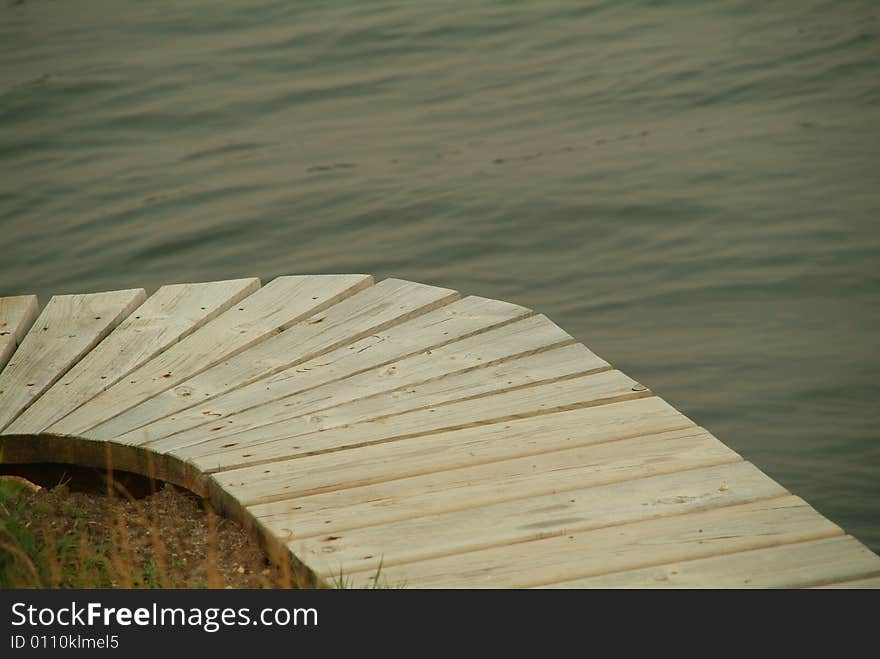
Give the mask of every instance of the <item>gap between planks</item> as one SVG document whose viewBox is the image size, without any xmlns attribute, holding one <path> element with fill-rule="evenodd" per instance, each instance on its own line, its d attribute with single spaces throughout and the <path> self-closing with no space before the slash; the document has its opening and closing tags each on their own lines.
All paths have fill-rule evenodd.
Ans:
<svg viewBox="0 0 880 659">
<path fill-rule="evenodd" d="M 428 400 L 419 401 L 401 395 L 416 392 L 418 387 L 435 383 L 447 384 L 453 381 L 444 379 L 422 383 L 409 384 L 373 395 L 335 402 L 325 407 L 307 408 L 286 419 L 270 422 L 262 426 L 251 426 L 243 430 L 228 434 L 220 432 L 203 439 L 188 440 L 175 435 L 158 440 L 142 442 L 144 446 L 161 444 L 164 448 L 173 447 L 178 450 L 188 448 L 198 451 L 199 446 L 212 446 L 220 442 L 234 440 L 235 445 L 251 448 L 265 444 L 280 442 L 310 434 L 345 428 L 352 428 L 362 423 L 381 423 L 396 417 L 431 410 L 443 411 L 444 407 L 465 403 L 543 385 L 564 382 L 568 380 L 608 372 L 611 368 L 601 367 L 501 388 L 453 398 L 443 398 L 445 392 L 441 390 L 433 400 L 430 396 L 422 396 Z M 367 407 L 367 412 L 357 412 L 355 416 L 345 417 L 346 413 L 359 407 Z M 505 360 L 498 365 L 516 368 L 519 364 Z M 298 432 L 293 431 L 291 426 L 297 422 L 301 427 Z M 321 418 L 320 427 L 314 427 L 315 418 Z M 335 415 L 342 415 L 327 423 L 323 422 Z M 478 372 L 470 372 L 464 375 L 483 375 Z M 512 378 L 520 377 L 524 374 L 513 374 Z M 222 425 L 214 429 L 226 430 Z M 324 399 L 317 404 L 330 401 Z"/>
<path fill-rule="evenodd" d="M 571 492 L 671 474 L 741 462 L 742 458 L 700 428 L 701 432 L 687 433 L 674 432 L 636 438 L 624 443 L 616 441 L 519 458 L 452 469 L 411 477 L 394 478 L 364 486 L 327 490 L 311 493 L 292 493 L 284 507 L 276 503 L 248 506 L 249 512 L 271 532 L 299 539 L 491 505 Z"/>
<path fill-rule="evenodd" d="M 410 442 L 388 442 L 331 453 L 301 457 L 296 463 L 294 482 L 298 489 L 288 490 L 290 497 L 301 493 L 303 489 L 329 491 L 337 487 L 358 487 L 401 477 L 412 477 L 444 470 L 475 466 L 576 448 L 676 431 L 701 432 L 693 422 L 660 398 L 653 396 L 632 401 L 574 410 L 452 431 L 439 432 Z M 258 480 L 266 479 L 265 469 L 252 470 Z M 283 507 L 280 503 L 268 509 Z"/>
<path fill-rule="evenodd" d="M 138 306 L 147 298 L 144 289 L 129 289 L 102 293 L 75 295 L 61 295 L 52 297 L 37 319 L 0 375 L 0 431 L 5 429 L 33 404 L 69 370 L 88 353 Z"/>
<path fill-rule="evenodd" d="M 486 406 L 481 404 L 471 415 L 473 404 L 482 401 L 466 401 L 457 405 L 465 406 L 463 419 L 447 425 L 445 421 L 436 421 L 443 415 L 433 415 L 435 408 L 404 413 L 385 421 L 363 421 L 353 425 L 342 426 L 264 443 L 261 448 L 271 454 L 262 460 L 245 455 L 246 461 L 232 462 L 230 457 L 226 457 L 227 465 L 214 466 L 223 454 L 211 453 L 201 456 L 187 456 L 187 447 L 180 449 L 167 448 L 169 453 L 188 460 L 206 473 L 215 474 L 232 470 L 256 467 L 273 463 L 277 465 L 308 455 L 315 455 L 417 438 L 445 431 L 453 431 L 576 409 L 581 409 L 652 396 L 649 390 L 631 392 L 633 381 L 616 371 L 606 371 L 587 378 L 601 378 L 607 374 L 615 388 L 599 393 L 600 398 L 584 400 L 579 387 L 561 388 L 572 398 L 582 398 L 578 402 L 550 407 L 543 403 L 527 411 L 510 413 L 488 418 L 482 415 Z M 559 382 L 543 383 L 530 390 L 542 389 L 544 396 L 551 397 L 559 392 L 557 385 L 579 384 L 579 378 Z M 496 398 L 508 397 L 514 408 L 523 400 L 504 392 Z M 434 419 L 433 425 L 428 424 L 426 429 L 413 431 L 410 426 L 418 426 L 428 418 Z M 322 446 L 302 447 L 310 442 Z M 623 388 L 630 391 L 625 394 L 616 393 Z M 392 428 L 395 421 L 403 427 Z M 226 449 L 226 455 L 233 455 Z M 371 439 L 362 439 L 366 435 Z"/>
<path fill-rule="evenodd" d="M 360 418 L 350 423 L 342 421 L 341 425 L 328 427 L 326 432 L 322 429 L 316 432 L 292 436 L 298 443 L 300 439 L 317 439 L 324 444 L 320 449 L 314 452 L 306 452 L 287 457 L 275 456 L 267 458 L 260 462 L 248 462 L 240 465 L 231 463 L 217 469 L 215 474 L 209 480 L 219 489 L 228 495 L 228 491 L 223 490 L 224 484 L 229 485 L 228 477 L 237 476 L 236 472 L 251 472 L 255 474 L 260 466 L 284 463 L 290 468 L 290 477 L 295 477 L 295 466 L 306 466 L 310 460 L 317 462 L 325 459 L 330 460 L 335 456 L 343 457 L 347 455 L 366 454 L 375 449 L 380 454 L 383 447 L 389 447 L 389 454 L 401 451 L 405 453 L 410 447 L 398 441 L 413 438 L 424 438 L 426 443 L 431 439 L 458 433 L 465 434 L 469 431 L 487 429 L 493 425 L 516 423 L 520 421 L 529 422 L 535 419 L 547 418 L 556 413 L 560 414 L 620 405 L 634 404 L 642 400 L 649 400 L 654 398 L 650 391 L 638 391 L 634 386 L 631 393 L 622 394 L 617 397 L 611 396 L 589 401 L 570 402 L 547 409 L 543 404 L 540 409 L 530 409 L 524 412 L 510 414 L 487 419 L 480 416 L 480 413 L 474 412 L 475 416 L 459 415 L 457 407 L 453 413 L 453 406 L 462 406 L 464 410 L 469 403 L 471 408 L 478 408 L 480 403 L 499 397 L 492 402 L 499 402 L 509 394 L 516 394 L 522 391 L 539 389 L 545 385 L 564 383 L 570 380 L 574 381 L 589 376 L 595 376 L 611 372 L 610 367 L 560 375 L 536 382 L 528 382 L 507 388 L 496 389 L 454 399 L 435 401 L 416 407 L 401 409 L 389 414 Z M 448 519 L 453 519 L 455 513 L 486 508 L 490 508 L 517 501 L 553 498 L 573 492 L 583 492 L 617 484 L 631 486 L 637 488 L 642 486 L 632 481 L 643 481 L 659 478 L 721 467 L 726 468 L 734 465 L 748 465 L 752 469 L 756 469 L 731 452 L 736 457 L 709 465 L 696 464 L 683 468 L 657 474 L 643 475 L 603 482 L 598 481 L 586 487 L 582 485 L 576 489 L 566 489 L 550 492 L 543 490 L 536 480 L 529 480 L 529 494 L 510 489 L 505 496 L 512 496 L 513 498 L 498 500 L 485 499 L 492 494 L 487 490 L 491 465 L 514 469 L 513 462 L 520 460 L 524 466 L 532 456 L 543 456 L 549 460 L 545 464 L 556 464 L 551 458 L 563 458 L 563 453 L 575 451 L 578 447 L 559 444 L 558 448 L 549 450 L 535 450 L 527 455 L 502 457 L 497 454 L 491 459 L 485 460 L 486 456 L 482 456 L 483 461 L 461 466 L 448 466 L 432 469 L 416 474 L 393 475 L 389 470 L 377 478 L 376 471 L 372 471 L 374 480 L 367 482 L 360 482 L 351 477 L 348 482 L 356 485 L 332 484 L 317 487 L 310 490 L 303 490 L 304 494 L 294 494 L 282 499 L 273 500 L 269 503 L 255 503 L 246 510 L 264 524 L 272 515 L 259 516 L 255 508 L 270 509 L 276 501 L 280 503 L 288 500 L 293 496 L 298 496 L 315 501 L 322 496 L 329 503 L 338 493 L 343 499 L 350 495 L 355 503 L 350 508 L 347 514 L 353 519 L 357 512 L 357 506 L 365 503 L 371 506 L 379 506 L 378 501 L 373 499 L 364 502 L 364 498 L 383 492 L 383 488 L 386 483 L 403 485 L 405 480 L 407 486 L 413 486 L 408 490 L 413 496 L 412 501 L 406 501 L 402 504 L 417 503 L 419 495 L 426 496 L 432 492 L 431 488 L 447 482 L 456 483 L 458 479 L 465 478 L 465 473 L 479 475 L 477 486 L 469 483 L 465 486 L 457 486 L 457 495 L 465 500 L 464 507 L 443 508 L 444 504 L 436 504 L 437 508 L 430 511 L 428 515 L 414 514 L 415 510 L 405 513 L 403 517 L 378 517 L 368 518 L 346 526 L 341 522 L 334 527 L 333 533 L 363 530 L 367 534 L 362 536 L 368 540 L 374 535 L 374 530 L 378 527 L 380 533 L 388 528 L 396 528 L 397 523 L 402 523 L 400 528 L 408 528 L 407 523 L 426 518 L 434 518 L 453 513 Z M 507 548 L 558 539 L 568 531 L 564 529 L 551 531 L 545 535 L 542 531 L 538 538 L 525 537 L 508 538 L 508 542 L 489 546 L 487 549 L 481 548 L 468 548 L 457 553 L 442 554 L 429 558 L 418 557 L 417 550 L 408 558 L 397 557 L 385 564 L 392 569 L 392 573 L 403 573 L 411 568 L 417 572 L 426 564 L 440 562 L 447 558 L 462 556 L 466 559 L 472 554 L 487 551 L 494 555 L 502 555 Z M 409 421 L 428 421 L 427 415 L 422 412 L 434 412 L 435 410 L 449 413 L 451 418 L 458 422 L 470 418 L 469 422 L 454 424 L 446 426 L 432 426 L 428 423 L 429 429 L 408 433 L 406 423 L 398 424 L 397 420 L 410 414 L 414 415 Z M 366 431 L 367 435 L 381 428 L 386 423 L 394 427 L 396 433 L 363 443 L 344 443 L 356 436 L 356 433 Z M 617 521 L 606 526 L 592 527 L 588 530 L 579 529 L 572 532 L 578 535 L 592 534 L 597 530 L 603 530 L 621 526 L 639 525 L 659 518 L 655 517 L 647 519 Z M 832 526 L 830 527 L 815 522 L 817 530 L 820 527 L 825 530 L 811 531 L 815 533 L 829 533 L 834 537 L 843 533 L 828 520 L 820 516 L 805 503 L 799 502 L 823 522 Z M 773 536 L 784 546 L 805 542 L 804 538 L 809 537 L 809 533 L 805 532 L 800 535 L 787 535 Z M 717 505 L 710 504 L 711 511 L 733 508 L 744 510 L 747 504 L 733 500 L 722 499 Z M 198 471 L 200 465 L 206 465 L 206 460 L 216 454 L 208 453 L 203 455 L 196 452 L 187 463 L 194 473 Z M 404 384 L 394 389 L 376 392 L 362 398 L 353 400 L 358 403 L 387 395 L 416 385 Z M 743 550 L 741 544 L 738 549 L 730 551 L 722 546 L 717 549 L 717 553 L 705 558 L 714 560 L 715 556 L 733 555 L 735 561 L 737 556 L 745 551 L 754 551 L 750 549 Z M 689 509 L 664 516 L 663 519 L 699 515 L 708 510 L 702 507 L 695 510 Z M 282 437 L 269 441 L 274 448 L 269 448 L 269 454 L 272 450 L 290 448 L 290 438 Z M 753 503 L 780 498 L 790 501 L 801 501 L 784 493 L 755 498 L 750 501 Z M 554 583 L 570 583 L 574 580 L 592 578 L 588 576 L 567 576 L 568 581 L 557 579 L 558 575 L 547 581 L 545 574 L 543 583 L 548 585 Z M 505 487 L 512 488 L 521 482 L 516 480 L 521 474 L 515 471 L 507 472 Z M 622 441 L 627 438 L 620 437 L 616 439 L 609 439 L 592 443 L 592 447 L 600 449 Z M 415 383 L 419 386 L 426 383 L 435 382 L 448 378 L 450 374 L 444 374 Z M 851 582 L 870 583 L 876 575 L 866 574 L 862 578 L 846 580 Z M 619 574 L 639 571 L 630 564 L 626 568 L 611 570 Z M 362 566 L 358 568 L 355 562 L 354 573 L 371 571 L 370 567 Z M 321 408 L 318 412 L 345 405 L 353 401 L 344 401 L 335 404 L 329 408 Z M 476 492 L 481 492 L 482 499 L 467 499 L 467 495 L 472 495 Z M 634 440 L 656 433 L 644 433 L 640 435 L 633 435 L 628 438 Z M 480 369 L 484 365 L 479 365 L 462 371 L 463 373 Z M 244 496 L 244 500 L 236 502 L 243 509 L 248 499 Z M 313 539 L 322 535 L 316 530 L 308 537 Z M 689 559 L 681 559 L 690 562 L 705 560 L 701 558 L 694 559 L 692 554 Z M 378 523 L 360 523 L 367 519 L 378 520 Z M 170 459 L 180 459 L 175 455 L 175 451 L 171 451 Z M 336 381 L 346 380 L 350 375 L 338 377 Z M 302 458 L 300 462 L 290 465 L 290 461 Z M 839 579 L 843 576 L 830 576 L 825 579 Z M 475 336 L 486 330 L 483 328 L 474 332 Z M 482 527 L 477 529 L 481 533 L 489 533 Z M 718 536 L 716 546 L 725 538 Z M 397 508 L 393 515 L 398 514 L 404 508 Z M 722 564 L 729 559 L 719 560 L 714 563 Z M 329 304 L 327 308 L 332 308 L 338 301 Z M 516 358 L 512 357 L 498 361 L 509 361 Z M 394 498 L 389 494 L 385 497 L 390 501 Z M 551 349 L 547 348 L 533 352 L 537 353 Z M 265 530 L 267 536 L 275 532 Z M 421 528 L 417 522 L 412 528 Z M 478 519 L 466 516 L 461 519 Z M 626 487 L 619 490 L 626 494 Z M 327 542 L 334 542 L 338 538 L 333 538 Z M 430 577 L 427 581 L 419 583 L 431 583 Z M 398 360 L 389 360 L 388 363 L 393 363 Z M 574 481 L 568 485 L 574 488 Z M 451 344 L 460 339 L 452 339 Z M 51 391 L 51 381 L 47 390 Z M 669 565 L 668 560 L 661 565 Z M 836 584 L 828 582 L 829 587 Z M 63 373 L 64 365 L 59 368 Z M 683 427 L 692 429 L 692 425 Z M 160 444 L 157 448 L 166 448 Z M 590 465 L 581 465 L 587 469 Z M 422 540 L 413 536 L 418 542 Z M 762 549 L 753 549 L 757 551 L 765 551 Z M 832 527 L 838 531 L 829 530 Z M 353 567 L 350 562 L 347 567 Z M 512 323 L 513 319 L 505 322 Z M 420 489 L 421 484 L 426 487 Z M 318 513 L 314 513 L 316 520 Z M 243 351 L 251 348 L 242 348 Z M 97 341 L 102 341 L 98 336 Z"/>
<path fill-rule="evenodd" d="M 256 277 L 199 284 L 176 284 L 163 286 L 127 316 L 111 333 L 80 360 L 5 430 L 11 434 L 39 433 L 71 413 L 142 365 L 185 338 L 259 288 L 260 282 Z"/>
<path fill-rule="evenodd" d="M 201 415 L 199 424 L 161 435 L 148 426 L 139 430 L 150 433 L 150 438 L 137 443 L 148 445 L 166 440 L 181 447 L 231 436 L 260 433 L 263 437 L 274 428 L 317 414 L 344 406 L 382 404 L 384 397 L 387 401 L 386 408 L 398 408 L 395 412 L 378 413 L 363 420 L 375 420 L 419 409 L 466 400 L 507 390 L 515 390 L 517 386 L 479 391 L 491 379 L 474 377 L 497 367 L 501 378 L 503 369 L 524 369 L 534 362 L 533 358 L 558 349 L 569 348 L 572 354 L 552 352 L 550 356 L 561 355 L 568 364 L 582 360 L 585 366 L 573 376 L 610 370 L 609 366 L 560 330 L 558 335 L 535 347 L 533 341 L 518 347 L 527 349 L 484 361 L 474 353 L 470 340 L 458 341 L 448 346 L 448 361 L 467 361 L 468 356 L 478 363 L 457 369 L 450 364 L 447 371 L 427 378 L 417 368 L 445 359 L 441 349 L 428 348 L 415 355 L 389 362 L 282 396 L 273 398 L 243 410 L 239 410 L 206 420 Z M 460 395 L 456 398 L 427 400 L 401 409 L 401 394 L 407 394 L 406 400 L 411 400 L 419 388 L 429 388 L 441 384 L 448 387 L 467 382 L 478 391 L 472 395 Z M 477 335 L 478 338 L 526 323 L 529 330 L 535 323 L 529 319 Z M 519 374 L 512 372 L 508 377 L 521 380 L 518 386 L 528 386 L 537 382 L 522 381 L 532 373 Z M 134 441 L 137 433 L 132 432 L 117 438 L 118 442 Z M 222 424 L 208 429 L 211 433 L 206 440 L 201 439 L 207 426 Z M 168 423 L 182 423 L 171 417 Z M 406 372 L 413 366 L 417 366 L 413 373 Z M 427 398 L 424 393 L 414 399 Z M 395 378 L 389 377 L 388 372 L 394 372 Z M 209 401 L 212 411 L 217 407 Z"/>
<path fill-rule="evenodd" d="M 561 588 L 805 588 L 880 576 L 876 555 L 852 536 L 839 535 L 817 540 L 807 540 L 764 548 L 718 554 L 710 557 L 648 566 L 632 570 L 623 570 L 590 577 L 546 584 L 542 587 Z"/>
<path fill-rule="evenodd" d="M 786 496 L 789 492 L 749 463 L 742 461 L 557 493 L 487 505 L 372 526 L 317 538 L 295 539 L 287 545 L 321 575 L 328 567 L 340 564 L 349 572 L 374 570 L 380 562 L 387 567 L 568 535 L 704 510 Z"/>
<path fill-rule="evenodd" d="M 153 396 L 179 385 L 187 379 L 197 375 L 225 359 L 231 359 L 267 340 L 300 321 L 371 285 L 373 281 L 369 275 L 315 275 L 278 277 L 205 325 L 198 331 L 172 346 L 50 427 L 48 431 L 56 434 L 87 435 L 91 429 L 127 412 Z"/>
<path fill-rule="evenodd" d="M 359 360 L 359 354 L 371 348 L 368 360 L 372 358 L 378 345 L 387 352 L 386 343 L 396 337 L 404 343 L 404 351 L 409 350 L 406 357 L 426 350 L 423 345 L 411 346 L 412 339 L 405 335 L 397 336 L 400 332 L 420 327 L 424 330 L 431 330 L 443 336 L 452 331 L 463 332 L 447 340 L 439 340 L 438 347 L 476 335 L 486 330 L 501 327 L 535 315 L 532 311 L 512 304 L 473 296 L 468 296 L 395 327 L 307 361 L 295 367 L 219 396 L 212 397 L 210 401 L 212 408 L 222 400 L 248 395 L 257 386 L 277 384 L 285 389 L 292 369 L 297 375 L 297 379 L 303 379 L 299 372 L 308 367 L 343 363 L 347 366 L 353 357 Z M 355 374 L 395 362 L 401 355 L 392 351 L 392 358 L 376 363 L 368 363 L 367 367 L 359 370 Z M 173 389 L 160 393 L 135 407 L 132 411 L 158 403 L 160 397 L 170 396 Z M 95 437 L 140 443 L 131 431 L 122 435 Z M 353 374 L 347 371 L 330 380 L 341 381 Z M 326 383 L 320 380 L 315 387 Z M 315 388 L 306 386 L 303 391 Z"/>
<path fill-rule="evenodd" d="M 684 560 L 691 560 L 740 551 L 776 546 L 843 535 L 843 531 L 798 497 L 782 495 L 682 514 L 631 522 L 580 532 L 564 533 L 519 543 L 465 552 L 393 566 L 383 563 L 382 574 L 391 583 L 415 584 L 422 588 L 517 588 L 540 587 L 563 581 Z M 370 586 L 371 572 L 367 570 L 344 570 L 360 585 Z M 337 575 L 337 569 L 321 572 L 324 577 Z M 579 561 L 571 561 L 572 555 L 579 555 Z"/>
<path fill-rule="evenodd" d="M 176 418 L 196 406 L 211 405 L 218 398 L 227 398 L 235 392 L 254 393 L 262 400 L 267 396 L 262 384 L 271 377 L 298 367 L 304 362 L 317 359 L 365 338 L 448 305 L 458 299 L 459 294 L 453 290 L 390 279 L 360 291 L 336 304 L 320 311 L 240 354 L 226 359 L 164 391 L 159 392 L 123 413 L 89 430 L 89 435 L 98 438 L 132 442 L 142 433 L 150 433 L 169 417 Z"/>
</svg>

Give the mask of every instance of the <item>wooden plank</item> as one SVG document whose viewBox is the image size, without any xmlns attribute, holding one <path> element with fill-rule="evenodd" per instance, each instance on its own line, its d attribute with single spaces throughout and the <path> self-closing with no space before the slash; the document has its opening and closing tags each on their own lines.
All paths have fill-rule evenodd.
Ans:
<svg viewBox="0 0 880 659">
<path fill-rule="evenodd" d="M 145 299 L 145 292 L 142 288 L 82 295 L 53 296 L 22 342 L 16 353 L 0 375 L 0 430 L 5 428 L 62 376 Z"/>
<path fill-rule="evenodd" d="M 21 295 L 23 296 L 0 297 L 0 371 L 1 371 L 37 317 L 38 309 L 38 300 L 36 295 Z"/>
<path fill-rule="evenodd" d="M 272 400 L 290 397 L 377 367 L 386 366 L 400 359 L 433 350 L 454 342 L 533 315 L 531 311 L 520 306 L 474 296 L 470 296 L 365 338 L 304 362 L 270 377 L 231 391 L 211 400 L 209 405 L 201 405 L 173 415 L 174 423 L 189 424 L 193 427 L 201 425 L 205 418 L 215 420 L 250 409 L 263 396 Z M 161 438 L 163 430 L 151 427 L 149 438 Z M 136 437 L 123 440 L 129 443 L 139 443 L 144 439 Z M 160 396 L 174 395 L 173 391 Z"/>
<path fill-rule="evenodd" d="M 660 584 L 684 587 L 878 587 L 878 557 L 636 382 L 619 373 L 545 318 L 515 305 L 474 298 L 453 302 L 453 291 L 392 279 L 373 287 L 367 275 L 282 277 L 260 291 L 255 279 L 230 293 L 222 282 L 164 288 L 124 320 L 145 297 L 142 290 L 53 298 L 26 337 L 23 333 L 38 311 L 35 298 L 25 296 L 14 313 L 8 298 L 0 298 L 0 368 L 0 428 L 9 433 L 66 432 L 142 445 L 186 459 L 242 504 L 265 532 L 278 536 L 320 574 L 330 578 L 342 572 L 366 586 L 380 564 L 386 581 L 414 586 L 646 587 Z M 97 311 L 86 301 L 116 295 Z M 198 303 L 194 287 L 217 294 Z"/>
<path fill-rule="evenodd" d="M 279 461 L 272 471 L 285 481 L 285 474 L 296 471 L 296 465 L 283 464 L 291 458 L 397 440 L 474 425 L 503 421 L 557 411 L 570 407 L 583 407 L 645 397 L 651 393 L 617 370 L 542 384 L 486 397 L 461 401 L 324 431 L 318 430 L 322 421 L 320 417 L 313 422 L 317 430 L 308 434 L 260 444 L 252 449 L 228 437 L 180 448 L 175 448 L 170 437 L 153 445 L 155 449 L 165 451 L 187 460 L 208 473 L 241 467 L 250 464 L 258 465 Z M 239 487 L 255 474 L 241 470 L 229 482 Z M 263 468 L 256 472 L 262 480 Z"/>
<path fill-rule="evenodd" d="M 7 428 L 10 433 L 39 433 L 178 341 L 184 338 L 259 288 L 261 282 L 256 278 L 234 280 L 192 284 L 179 284 L 163 286 L 133 312 L 105 339 L 72 368 L 36 402 Z"/>
<path fill-rule="evenodd" d="M 206 416 L 197 412 L 206 405 L 213 406 L 213 398 L 246 387 L 252 396 L 246 404 L 252 406 L 267 399 L 270 394 L 265 384 L 266 378 L 364 338 L 454 301 L 459 295 L 452 290 L 392 279 L 387 279 L 300 323 L 256 346 L 197 375 L 178 386 L 148 400 L 93 431 L 92 436 L 106 439 L 115 438 L 125 443 L 139 443 L 143 437 L 161 437 L 181 428 L 181 420 L 194 417 L 186 411 L 192 407 L 199 423 L 206 422 Z"/>
<path fill-rule="evenodd" d="M 136 370 L 49 428 L 52 433 L 85 436 L 88 430 L 105 422 L 147 399 L 175 386 L 206 369 L 251 347 L 371 284 L 372 278 L 365 275 L 308 275 L 279 277 Z"/>
<path fill-rule="evenodd" d="M 282 380 L 273 388 L 262 380 L 251 385 L 245 398 L 241 389 L 158 422 L 139 428 L 136 432 L 120 435 L 117 441 L 140 444 L 147 437 L 154 441 L 173 434 L 184 445 L 202 440 L 206 434 L 219 437 L 272 424 L 276 425 L 299 416 L 410 385 L 423 384 L 449 374 L 461 374 L 472 369 L 491 366 L 505 360 L 529 355 L 574 341 L 569 335 L 543 316 L 534 316 L 433 349 L 429 349 L 390 364 L 385 363 L 347 378 L 337 379 L 305 391 L 298 390 L 300 379 L 292 376 Z M 321 357 L 293 368 L 297 373 L 318 370 L 331 363 Z M 227 414 L 217 410 L 229 410 L 232 405 L 239 406 L 243 410 Z M 607 363 L 592 356 L 597 368 L 608 367 Z M 295 391 L 276 398 L 285 388 Z M 221 431 L 211 431 L 219 426 Z"/>
<path fill-rule="evenodd" d="M 508 588 L 537 587 L 572 579 L 649 566 L 842 535 L 843 531 L 796 496 L 785 496 L 730 506 L 559 535 L 534 541 L 496 547 L 394 566 L 383 565 L 381 577 L 383 584 L 423 588 Z M 353 586 L 370 586 L 375 570 L 351 574 L 342 561 L 332 562 L 333 553 L 325 553 L 320 563 L 326 577 L 348 576 Z M 297 554 L 297 543 L 293 543 L 290 548 Z"/>
<path fill-rule="evenodd" d="M 259 407 L 250 414 L 240 432 L 227 432 L 230 426 L 220 423 L 215 426 L 190 430 L 161 440 L 164 444 L 179 447 L 204 442 L 207 436 L 218 442 L 232 436 L 237 442 L 250 448 L 281 439 L 392 416 L 411 411 L 468 399 L 606 368 L 605 363 L 578 343 L 460 373 L 440 379 L 430 379 L 401 387 L 397 376 L 386 373 L 402 373 L 404 382 L 408 379 L 408 371 L 405 364 L 355 377 L 353 382 L 344 381 L 313 390 L 294 402 L 286 403 L 280 411 L 273 406 L 270 412 Z M 236 422 L 237 417 L 230 417 L 226 423 Z M 281 416 L 281 420 L 273 420 L 273 415 Z M 266 416 L 261 426 L 261 412 Z M 291 414 L 290 418 L 284 418 L 285 412 Z"/>
<path fill-rule="evenodd" d="M 690 561 L 679 562 L 556 583 L 549 586 L 555 588 L 800 588 L 825 582 L 849 580 L 880 572 L 880 558 L 850 535 L 729 554 Z"/>
<path fill-rule="evenodd" d="M 691 470 L 518 500 L 349 530 L 324 536 L 290 540 L 288 545 L 300 559 L 323 577 L 338 573 L 340 567 L 346 573 L 392 566 L 487 548 L 518 544 L 550 536 L 567 534 L 616 525 L 784 495 L 784 489 L 748 462 Z"/>
<path fill-rule="evenodd" d="M 497 462 L 643 436 L 677 430 L 700 433 L 693 422 L 658 397 L 651 397 L 606 405 L 572 410 L 500 423 L 478 426 L 419 437 L 416 441 L 385 443 L 299 458 L 296 462 L 296 477 L 289 479 L 284 489 L 290 498 L 347 488 L 351 488 L 454 469 Z M 299 505 L 298 501 L 280 500 L 276 502 L 252 506 L 249 511 L 257 517 L 282 516 Z"/>
<path fill-rule="evenodd" d="M 819 586 L 816 588 L 829 589 L 880 589 L 880 576 L 876 576 L 863 579 L 852 580 Z"/>
<path fill-rule="evenodd" d="M 251 507 L 249 511 L 266 528 L 279 537 L 301 538 L 328 534 L 437 514 L 580 489 L 740 461 L 740 457 L 703 429 L 695 427 L 666 433 L 447 470 L 356 487 L 311 494 L 300 477 L 291 483 L 291 500 Z M 522 506 L 531 507 L 531 502 L 521 501 Z"/>
</svg>

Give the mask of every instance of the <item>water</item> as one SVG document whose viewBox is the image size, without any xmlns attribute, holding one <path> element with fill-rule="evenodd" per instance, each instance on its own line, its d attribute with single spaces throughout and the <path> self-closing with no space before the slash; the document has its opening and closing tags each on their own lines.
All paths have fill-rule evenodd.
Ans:
<svg viewBox="0 0 880 659">
<path fill-rule="evenodd" d="M 85 292 L 257 275 L 265 281 L 282 274 L 352 272 L 401 277 L 520 303 L 543 312 L 603 357 L 645 384 L 870 546 L 880 551 L 880 446 L 878 434 L 880 285 L 880 5 L 874 0 L 840 2 L 795 0 L 419 2 L 344 0 L 317 2 L 16 0 L 0 10 L 0 294 Z"/>
</svg>

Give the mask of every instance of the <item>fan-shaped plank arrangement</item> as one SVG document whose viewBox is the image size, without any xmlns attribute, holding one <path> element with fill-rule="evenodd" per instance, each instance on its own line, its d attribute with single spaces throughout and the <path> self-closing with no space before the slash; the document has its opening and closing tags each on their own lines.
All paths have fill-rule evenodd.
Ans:
<svg viewBox="0 0 880 659">
<path fill-rule="evenodd" d="M 356 275 L 282 276 L 263 286 L 254 279 L 163 286 L 148 298 L 142 289 L 53 297 L 39 314 L 35 296 L 0 297 L 0 423 L 4 461 L 54 461 L 131 470 L 172 481 L 211 498 L 229 514 L 255 526 L 268 543 L 285 546 L 319 577 L 367 587 L 379 572 L 383 584 L 416 587 L 714 587 L 877 586 L 880 557 L 651 392 L 611 366 L 542 315 L 516 305 L 413 282 Z"/>
</svg>

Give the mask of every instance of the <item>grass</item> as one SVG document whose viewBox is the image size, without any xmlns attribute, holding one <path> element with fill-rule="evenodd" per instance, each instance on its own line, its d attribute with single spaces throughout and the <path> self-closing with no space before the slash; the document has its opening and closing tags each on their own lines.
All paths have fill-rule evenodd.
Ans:
<svg viewBox="0 0 880 659">
<path fill-rule="evenodd" d="M 42 492 L 32 492 L 25 483 L 0 478 L 0 588 L 219 588 L 230 587 L 287 588 L 312 587 L 317 586 L 302 567 L 292 563 L 292 556 L 269 557 L 238 527 L 186 493 L 170 486 L 139 502 L 115 479 L 108 477 L 106 496 L 69 492 L 67 479 Z"/>
<path fill-rule="evenodd" d="M 271 556 L 236 524 L 216 514 L 208 503 L 183 490 L 149 480 L 149 487 L 122 479 L 145 496 L 137 497 L 109 470 L 99 476 L 102 482 L 92 485 L 91 493 L 72 491 L 83 487 L 81 470 L 66 467 L 50 481 L 42 476 L 46 488 L 36 493 L 28 481 L 0 478 L 0 588 L 221 588 L 232 587 L 259 588 L 392 588 L 384 576 L 382 561 L 367 582 L 356 586 L 353 578 L 342 573 L 322 585 L 283 548 Z"/>
<path fill-rule="evenodd" d="M 371 584 L 365 587 L 358 586 L 359 588 L 374 589 L 405 588 L 405 584 L 392 585 L 388 583 L 384 574 L 382 574 L 384 559 L 381 559 L 374 575 L 366 580 Z M 332 581 L 333 587 L 337 589 L 352 589 L 356 587 L 353 577 L 346 575 L 341 569 L 339 575 L 335 576 Z"/>
<path fill-rule="evenodd" d="M 172 587 L 176 584 L 158 579 L 155 563 L 152 559 L 140 564 L 128 562 L 124 545 L 117 540 L 121 537 L 120 529 L 109 522 L 111 542 L 105 540 L 95 543 L 85 527 L 78 532 L 69 530 L 57 531 L 56 526 L 49 521 L 49 507 L 28 500 L 23 494 L 23 486 L 11 487 L 9 482 L 3 482 L 0 488 L 0 588 L 59 588 Z M 69 506 L 65 512 L 71 521 L 86 519 L 87 515 L 82 511 Z"/>
</svg>

